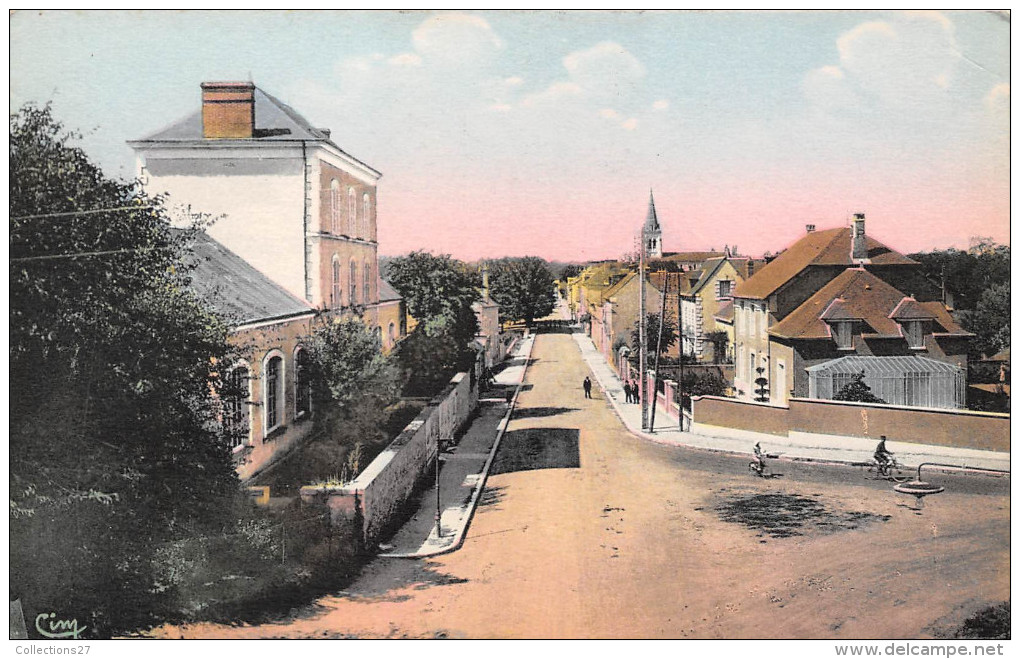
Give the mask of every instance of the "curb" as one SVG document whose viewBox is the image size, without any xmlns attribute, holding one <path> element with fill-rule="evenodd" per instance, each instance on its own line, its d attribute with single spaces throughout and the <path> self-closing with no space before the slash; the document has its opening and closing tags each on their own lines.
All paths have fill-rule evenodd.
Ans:
<svg viewBox="0 0 1020 659">
<path fill-rule="evenodd" d="M 737 456 L 751 456 L 753 451 L 744 451 L 696 446 L 673 440 L 668 440 L 638 429 L 629 423 L 620 410 L 620 403 L 606 391 L 606 387 L 598 373 L 587 360 L 582 352 L 582 358 L 595 378 L 605 398 L 610 404 L 614 412 L 631 435 L 662 445 L 678 447 L 686 449 Z M 821 465 L 842 466 L 866 466 L 870 464 L 859 460 L 842 460 L 831 458 L 818 458 L 807 456 L 793 456 L 783 457 L 781 453 L 775 460 L 790 462 L 802 462 Z M 930 470 L 942 473 L 965 473 L 995 477 L 1010 476 L 1010 471 L 990 469 L 962 465 L 958 467 L 929 467 Z M 597 353 L 599 359 L 603 359 L 601 353 Z M 916 467 L 905 466 L 909 469 L 916 469 Z M 575 339 L 580 350 L 580 343 Z"/>
<path fill-rule="evenodd" d="M 497 435 L 481 472 L 481 477 L 475 485 L 468 507 L 464 522 L 458 530 L 453 543 L 450 546 L 428 552 L 395 554 L 378 554 L 379 557 L 412 559 L 427 558 L 451 553 L 461 548 L 465 539 L 466 533 L 473 519 L 473 515 L 476 509 L 478 500 L 485 487 L 491 466 L 516 406 L 518 397 L 526 376 L 536 335 L 532 334 L 526 355 L 524 355 L 525 362 L 520 379 L 516 384 L 514 394 L 503 417 L 497 425 Z"/>
</svg>

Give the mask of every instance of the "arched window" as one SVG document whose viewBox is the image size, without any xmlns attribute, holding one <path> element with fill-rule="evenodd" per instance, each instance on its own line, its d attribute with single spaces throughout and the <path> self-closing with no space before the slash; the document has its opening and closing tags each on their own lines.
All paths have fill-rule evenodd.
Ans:
<svg viewBox="0 0 1020 659">
<path fill-rule="evenodd" d="M 374 329 L 374 334 L 378 343 L 378 346 L 381 347 L 382 345 L 382 330 L 381 326 L 376 325 Z"/>
<path fill-rule="evenodd" d="M 366 239 L 371 239 L 371 229 L 370 198 L 368 192 L 363 195 L 362 211 L 363 235 Z"/>
<path fill-rule="evenodd" d="M 394 322 L 390 322 L 388 328 L 389 346 L 391 347 L 396 344 L 397 336 L 396 326 Z"/>
<path fill-rule="evenodd" d="M 336 179 L 332 179 L 330 186 L 330 217 L 331 221 L 330 228 L 330 232 L 337 234 L 341 233 L 341 223 L 340 219 L 341 199 L 340 184 Z"/>
<path fill-rule="evenodd" d="M 357 208 L 354 188 L 352 186 L 348 191 L 348 219 L 350 236 L 355 237 L 357 234 Z"/>
<path fill-rule="evenodd" d="M 352 260 L 350 263 L 350 278 L 349 282 L 350 292 L 349 302 L 352 306 L 358 303 L 358 297 L 357 293 L 358 283 L 357 266 L 356 262 Z"/>
<path fill-rule="evenodd" d="M 295 416 L 298 417 L 311 412 L 311 390 L 310 367 L 310 359 L 307 351 L 300 346 L 295 349 Z"/>
<path fill-rule="evenodd" d="M 334 256 L 332 263 L 332 285 L 330 305 L 331 308 L 338 308 L 342 306 L 342 296 L 341 275 L 342 267 L 338 257 Z"/>
<path fill-rule="evenodd" d="M 368 262 L 366 261 L 363 267 L 363 284 L 362 289 L 365 305 L 370 304 L 371 300 L 371 268 Z"/>
<path fill-rule="evenodd" d="M 223 419 L 224 427 L 231 446 L 236 450 L 250 443 L 250 415 L 249 411 L 251 393 L 250 374 L 247 364 L 241 363 L 228 372 L 225 385 Z"/>
<path fill-rule="evenodd" d="M 264 366 L 263 382 L 264 388 L 263 402 L 265 411 L 264 435 L 266 436 L 283 424 L 284 378 L 284 364 L 282 355 L 277 350 L 267 356 Z"/>
</svg>

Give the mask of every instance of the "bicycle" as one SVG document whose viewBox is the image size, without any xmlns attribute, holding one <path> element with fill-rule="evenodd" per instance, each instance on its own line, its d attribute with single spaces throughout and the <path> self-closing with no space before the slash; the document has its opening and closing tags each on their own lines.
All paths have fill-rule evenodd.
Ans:
<svg viewBox="0 0 1020 659">
<path fill-rule="evenodd" d="M 877 472 L 877 477 L 886 479 L 898 483 L 904 483 L 912 480 L 911 471 L 902 465 L 894 458 L 890 457 L 888 461 L 884 462 L 880 462 L 874 459 L 867 466 L 868 472 Z"/>
</svg>

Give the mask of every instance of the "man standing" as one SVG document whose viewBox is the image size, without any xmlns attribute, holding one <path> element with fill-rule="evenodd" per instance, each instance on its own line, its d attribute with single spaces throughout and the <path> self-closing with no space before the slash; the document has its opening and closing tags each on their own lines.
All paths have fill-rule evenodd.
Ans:
<svg viewBox="0 0 1020 659">
<path fill-rule="evenodd" d="M 591 389 L 592 385 L 590 377 L 586 376 L 583 382 L 583 387 L 585 395 L 585 398 L 589 399 L 593 397 L 591 397 Z"/>
<path fill-rule="evenodd" d="M 629 382 L 625 382 L 623 389 L 625 394 L 625 403 L 632 403 L 632 391 L 631 386 Z"/>
</svg>

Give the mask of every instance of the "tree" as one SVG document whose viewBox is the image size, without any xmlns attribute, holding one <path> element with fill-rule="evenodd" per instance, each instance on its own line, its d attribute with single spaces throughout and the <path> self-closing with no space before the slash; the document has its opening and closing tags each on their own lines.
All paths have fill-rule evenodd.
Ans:
<svg viewBox="0 0 1020 659">
<path fill-rule="evenodd" d="M 345 482 L 356 476 L 390 439 L 381 429 L 388 418 L 387 406 L 394 402 L 400 386 L 399 372 L 391 358 L 382 354 L 379 337 L 359 319 L 346 317 L 329 320 L 316 328 L 309 344 L 309 373 L 312 385 L 315 428 L 314 440 L 302 449 L 306 482 L 334 479 Z"/>
<path fill-rule="evenodd" d="M 754 393 L 756 394 L 755 399 L 756 402 L 769 402 L 769 395 L 768 380 L 764 375 L 766 370 L 763 366 L 759 366 L 754 369 L 759 376 L 754 380 L 755 388 Z"/>
<path fill-rule="evenodd" d="M 887 402 L 872 393 L 870 387 L 864 383 L 865 374 L 863 371 L 852 375 L 851 381 L 845 385 L 833 396 L 833 400 L 884 404 Z"/>
<path fill-rule="evenodd" d="M 982 293 L 973 311 L 961 312 L 961 320 L 965 328 L 977 335 L 970 341 L 970 354 L 975 357 L 991 356 L 1000 351 L 1010 347 L 1010 285 L 1008 281 L 988 287 Z"/>
<path fill-rule="evenodd" d="M 555 307 L 556 299 L 554 288 L 554 278 L 545 261 L 537 257 L 502 258 L 490 263 L 490 295 L 500 307 L 501 322 L 521 320 L 529 327 L 536 318 L 541 318 L 551 313 Z"/>
<path fill-rule="evenodd" d="M 480 297 L 473 277 L 464 264 L 446 255 L 436 256 L 424 251 L 415 251 L 406 256 L 393 258 L 388 268 L 391 285 L 406 299 L 409 314 L 419 320 L 420 326 L 399 344 L 394 354 L 405 375 L 404 395 L 433 395 L 457 370 L 466 370 L 473 365 L 477 353 L 472 349 L 471 344 L 478 332 L 478 321 L 471 305 Z"/>
<path fill-rule="evenodd" d="M 690 402 L 692 397 L 705 395 L 718 396 L 726 395 L 727 383 L 717 370 L 690 369 L 685 371 L 682 380 L 682 387 L 678 388 L 677 395 L 679 397 L 679 390 L 682 389 L 683 395 L 683 405 L 685 409 L 690 409 Z"/>
<path fill-rule="evenodd" d="M 646 341 L 648 360 L 654 360 L 657 347 L 661 347 L 660 357 L 676 344 L 678 339 L 677 325 L 671 314 L 667 311 L 663 325 L 661 345 L 659 343 L 659 313 L 647 313 L 646 318 Z M 640 329 L 636 322 L 631 333 L 631 345 L 640 346 Z M 632 356 L 632 361 L 636 361 L 638 357 L 635 350 Z"/>
<path fill-rule="evenodd" d="M 221 533 L 235 525 L 239 489 L 227 442 L 220 431 L 212 391 L 225 389 L 216 365 L 232 361 L 227 324 L 205 309 L 188 291 L 188 245 L 201 226 L 172 231 L 162 199 L 145 195 L 137 183 L 111 180 L 72 142 L 81 136 L 65 130 L 46 107 L 27 106 L 10 116 L 10 421 L 10 522 L 12 593 L 24 599 L 29 612 L 63 611 L 100 636 L 149 622 L 176 606 L 173 582 L 164 580 L 157 552 L 185 538 Z"/>
</svg>

